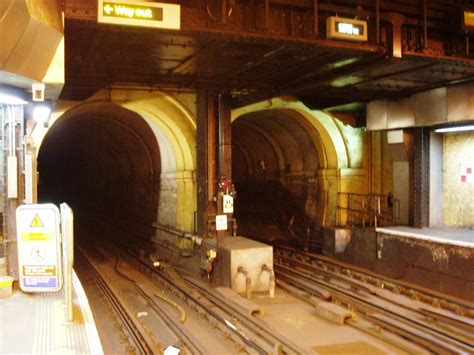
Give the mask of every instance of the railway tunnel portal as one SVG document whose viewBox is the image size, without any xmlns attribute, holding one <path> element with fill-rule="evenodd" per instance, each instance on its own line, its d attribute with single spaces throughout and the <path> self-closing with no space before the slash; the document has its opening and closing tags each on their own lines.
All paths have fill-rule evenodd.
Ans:
<svg viewBox="0 0 474 355">
<path fill-rule="evenodd" d="M 280 239 L 296 242 L 313 241 L 319 237 L 322 226 L 336 226 L 338 192 L 361 191 L 367 188 L 363 169 L 364 145 L 365 135 L 363 131 L 345 124 L 333 116 L 322 111 L 313 111 L 297 100 L 279 98 L 237 110 L 233 114 L 232 140 L 233 146 L 233 156 L 232 165 L 233 179 L 239 195 L 236 213 L 242 235 L 258 235 L 267 240 Z"/>
<path fill-rule="evenodd" d="M 107 233 L 135 235 L 146 240 L 155 234 L 153 223 L 191 232 L 195 229 L 196 209 L 196 123 L 193 95 L 188 95 L 187 106 L 168 94 L 128 92 L 114 93 L 115 99 L 110 100 L 110 94 L 103 92 L 80 104 L 58 106 L 58 112 L 48 128 L 36 133 L 40 147 L 38 156 L 40 178 L 39 189 L 41 201 L 69 200 L 80 216 L 98 216 L 92 224 L 96 232 L 104 233 L 100 226 L 117 226 L 116 230 Z M 321 111 L 313 111 L 297 100 L 288 98 L 278 98 L 232 110 L 232 179 L 238 191 L 235 214 L 240 235 L 271 241 L 275 239 L 311 240 L 319 234 L 321 226 L 335 226 L 338 192 L 352 190 L 360 191 L 366 188 L 363 171 L 364 131 L 346 125 L 336 118 Z"/>
<path fill-rule="evenodd" d="M 153 223 L 168 225 L 191 231 L 195 207 L 195 191 L 194 176 L 195 154 L 193 150 L 195 125 L 190 114 L 185 106 L 169 95 L 128 93 L 121 92 L 121 99 L 107 100 L 100 93 L 90 100 L 76 105 L 65 104 L 65 108 L 59 109 L 48 129 L 39 128 L 35 136 L 40 145 L 38 156 L 39 184 L 39 197 L 42 202 L 55 202 L 68 201 L 74 209 L 86 234 L 119 236 L 139 242 L 141 237 L 145 245 L 154 232 Z"/>
</svg>

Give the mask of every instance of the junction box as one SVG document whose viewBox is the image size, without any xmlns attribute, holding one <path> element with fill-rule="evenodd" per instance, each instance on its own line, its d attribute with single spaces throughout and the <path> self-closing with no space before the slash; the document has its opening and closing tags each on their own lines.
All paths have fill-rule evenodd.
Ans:
<svg viewBox="0 0 474 355">
<path fill-rule="evenodd" d="M 275 283 L 273 269 L 273 247 L 259 242 L 242 237 L 229 237 L 221 239 L 218 247 L 215 239 L 208 239 L 203 241 L 204 256 L 207 250 L 213 249 L 217 250 L 217 257 L 212 275 L 212 280 L 214 285 L 228 287 L 241 294 L 245 293 L 249 299 L 252 292 L 269 292 L 272 298 Z"/>
</svg>

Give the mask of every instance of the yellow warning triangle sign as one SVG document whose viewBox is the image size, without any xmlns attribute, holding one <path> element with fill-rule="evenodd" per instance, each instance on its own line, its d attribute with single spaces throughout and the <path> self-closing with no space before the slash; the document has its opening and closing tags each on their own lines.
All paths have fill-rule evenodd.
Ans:
<svg viewBox="0 0 474 355">
<path fill-rule="evenodd" d="M 35 214 L 35 215 L 30 225 L 30 227 L 44 227 L 44 225 L 40 218 L 39 218 L 38 214 Z"/>
</svg>

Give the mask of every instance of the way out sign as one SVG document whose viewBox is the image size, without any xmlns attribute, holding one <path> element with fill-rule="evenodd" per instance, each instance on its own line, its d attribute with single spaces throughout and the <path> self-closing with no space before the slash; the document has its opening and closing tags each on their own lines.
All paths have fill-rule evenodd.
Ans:
<svg viewBox="0 0 474 355">
<path fill-rule="evenodd" d="M 17 208 L 16 212 L 17 230 L 18 261 L 19 265 L 19 281 L 21 290 L 25 292 L 56 292 L 60 290 L 62 286 L 62 264 L 60 244 L 60 214 L 58 208 L 52 204 L 43 204 L 39 205 L 23 205 Z"/>
</svg>

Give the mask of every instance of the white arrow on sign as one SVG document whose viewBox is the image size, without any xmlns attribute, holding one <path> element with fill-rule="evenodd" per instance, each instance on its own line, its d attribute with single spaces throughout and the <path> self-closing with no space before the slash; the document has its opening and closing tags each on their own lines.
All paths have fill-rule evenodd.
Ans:
<svg viewBox="0 0 474 355">
<path fill-rule="evenodd" d="M 105 7 L 104 5 L 104 10 L 106 14 L 111 14 L 109 13 L 113 12 L 113 7 L 108 4 Z"/>
</svg>

